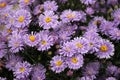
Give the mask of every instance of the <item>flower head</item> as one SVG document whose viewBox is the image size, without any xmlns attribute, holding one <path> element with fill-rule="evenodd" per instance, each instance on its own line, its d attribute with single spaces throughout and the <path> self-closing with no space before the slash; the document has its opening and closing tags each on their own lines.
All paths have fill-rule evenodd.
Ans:
<svg viewBox="0 0 120 80">
<path fill-rule="evenodd" d="M 54 56 L 50 62 L 51 68 L 51 69 L 57 73 L 59 73 L 63 71 L 65 71 L 63 70 L 67 67 L 65 61 L 64 62 L 64 57 L 60 56 Z"/>
<path fill-rule="evenodd" d="M 37 45 L 39 42 L 40 41 L 39 34 L 33 34 L 33 32 L 30 34 L 28 34 L 24 35 L 24 40 L 25 44 L 26 44 L 32 47 L 37 46 Z"/>
<path fill-rule="evenodd" d="M 58 17 L 59 16 L 55 15 L 53 11 L 45 11 L 44 13 L 39 16 L 39 25 L 45 29 L 56 28 L 58 24 L 58 20 L 57 22 Z"/>
<path fill-rule="evenodd" d="M 52 11 L 56 11 L 58 7 L 57 3 L 54 1 L 46 1 L 46 3 L 45 1 L 43 5 L 44 7 L 45 12 L 46 11 L 51 10 Z"/>
<path fill-rule="evenodd" d="M 50 49 L 54 42 L 53 41 L 53 37 L 48 34 L 50 33 L 42 31 L 39 33 L 40 40 L 38 44 L 40 44 L 38 46 L 38 50 L 41 51 L 47 50 Z"/>
<path fill-rule="evenodd" d="M 32 69 L 30 64 L 27 62 L 18 62 L 15 66 L 15 68 L 13 74 L 14 74 L 16 78 L 21 79 L 29 76 L 30 73 Z"/>
<path fill-rule="evenodd" d="M 31 16 L 30 12 L 26 11 L 28 10 L 21 9 L 17 11 L 16 12 L 14 16 L 15 20 L 15 22 L 14 26 L 18 28 L 27 26 L 31 21 L 30 18 L 31 20 Z"/>
<path fill-rule="evenodd" d="M 98 45 L 97 48 L 98 48 L 98 52 L 96 52 L 97 57 L 102 58 L 109 58 L 114 55 L 114 45 L 110 42 L 107 40 L 101 40 Z"/>
<path fill-rule="evenodd" d="M 84 64 L 83 60 L 83 56 L 80 54 L 76 55 L 71 56 L 73 57 L 68 57 L 66 61 L 67 64 L 70 69 L 78 69 L 83 66 L 83 62 Z"/>
<path fill-rule="evenodd" d="M 72 40 L 73 45 L 76 51 L 77 52 L 83 54 L 87 53 L 89 50 L 90 49 L 88 40 L 86 38 L 80 37 L 76 37 L 78 38 L 74 38 L 74 40 Z"/>
</svg>

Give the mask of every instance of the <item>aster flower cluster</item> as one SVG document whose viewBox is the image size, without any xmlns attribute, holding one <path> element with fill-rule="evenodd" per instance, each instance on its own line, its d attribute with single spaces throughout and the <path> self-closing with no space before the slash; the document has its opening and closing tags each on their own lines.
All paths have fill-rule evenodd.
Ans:
<svg viewBox="0 0 120 80">
<path fill-rule="evenodd" d="M 0 0 L 0 80 L 119 80 L 120 78 L 120 38 L 120 29 L 119 31 L 120 23 L 120 0 Z"/>
</svg>

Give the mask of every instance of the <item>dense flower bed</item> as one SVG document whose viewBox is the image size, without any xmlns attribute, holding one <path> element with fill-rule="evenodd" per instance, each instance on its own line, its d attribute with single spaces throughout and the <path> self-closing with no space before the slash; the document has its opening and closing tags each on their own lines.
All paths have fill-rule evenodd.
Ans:
<svg viewBox="0 0 120 80">
<path fill-rule="evenodd" d="M 0 0 L 0 80 L 120 80 L 120 0 Z"/>
</svg>

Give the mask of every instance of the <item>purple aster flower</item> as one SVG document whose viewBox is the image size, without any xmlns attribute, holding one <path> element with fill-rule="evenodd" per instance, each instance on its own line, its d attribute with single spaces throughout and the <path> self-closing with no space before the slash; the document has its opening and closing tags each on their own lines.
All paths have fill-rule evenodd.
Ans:
<svg viewBox="0 0 120 80">
<path fill-rule="evenodd" d="M 86 13 L 90 15 L 94 14 L 94 12 L 95 12 L 93 8 L 89 7 L 87 7 L 86 12 Z"/>
<path fill-rule="evenodd" d="M 15 67 L 17 63 L 22 61 L 22 58 L 20 56 L 16 56 L 13 54 L 8 57 L 10 58 L 7 58 L 7 62 L 5 63 L 6 65 L 4 66 L 10 70 L 14 70 Z"/>
<path fill-rule="evenodd" d="M 25 34 L 24 36 L 24 40 L 25 44 L 26 44 L 32 47 L 37 46 L 37 45 L 39 42 L 40 41 L 39 34 L 34 34 L 33 32 L 30 34 Z"/>
<path fill-rule="evenodd" d="M 119 21 L 120 19 L 120 8 L 118 9 L 114 11 L 113 11 L 111 15 L 113 16 L 115 20 Z"/>
<path fill-rule="evenodd" d="M 68 57 L 66 61 L 67 64 L 70 69 L 78 69 L 82 67 L 84 62 L 83 61 L 83 56 L 80 54 L 76 55 L 75 55 L 71 57 Z"/>
<path fill-rule="evenodd" d="M 6 78 L 0 77 L 0 80 L 8 80 Z"/>
<path fill-rule="evenodd" d="M 44 80 L 46 78 L 45 75 L 46 70 L 43 65 L 39 64 L 37 66 L 36 64 L 33 68 L 32 73 L 32 80 Z"/>
<path fill-rule="evenodd" d="M 51 10 L 52 11 L 56 11 L 58 8 L 58 6 L 56 2 L 54 1 L 46 1 L 46 3 L 45 1 L 43 5 L 44 7 L 45 12 L 46 11 Z"/>
<path fill-rule="evenodd" d="M 120 30 L 117 28 L 111 28 L 113 29 L 109 30 L 109 37 L 114 40 L 120 40 Z"/>
<path fill-rule="evenodd" d="M 80 16 L 79 16 L 77 11 L 73 11 L 69 9 L 70 10 L 67 10 L 63 11 L 61 15 L 60 16 L 61 19 L 63 23 L 67 23 L 71 21 L 73 22 L 74 21 L 79 21 L 80 20 Z"/>
<path fill-rule="evenodd" d="M 91 5 L 95 4 L 96 0 L 80 0 L 81 2 L 82 3 L 86 5 L 93 4 Z"/>
<path fill-rule="evenodd" d="M 107 21 L 102 17 L 97 17 L 99 16 L 95 17 L 94 16 L 93 20 L 90 21 L 89 24 L 90 25 L 100 26 L 104 21 Z"/>
<path fill-rule="evenodd" d="M 78 11 L 77 13 L 78 17 L 77 15 L 78 19 L 80 19 L 81 22 L 85 22 L 86 20 L 86 13 L 82 11 Z"/>
<path fill-rule="evenodd" d="M 95 79 L 95 77 L 99 72 L 100 65 L 99 62 L 92 62 L 90 63 L 89 63 L 85 66 L 87 67 L 84 67 L 82 72 L 84 76 L 93 76 Z"/>
<path fill-rule="evenodd" d="M 106 69 L 106 74 L 109 76 L 114 76 L 118 75 L 118 67 L 114 65 L 110 64 L 109 64 Z"/>
<path fill-rule="evenodd" d="M 59 49 L 60 52 L 58 53 L 64 56 L 72 57 L 75 53 L 77 51 L 74 50 L 73 43 L 69 42 L 67 42 L 62 45 L 60 51 Z"/>
<path fill-rule="evenodd" d="M 105 34 L 105 35 L 109 35 L 109 31 L 113 29 L 112 27 L 114 26 L 114 23 L 108 21 L 104 21 L 100 26 L 99 28 L 101 32 Z"/>
<path fill-rule="evenodd" d="M 23 78 L 28 77 L 32 69 L 30 64 L 27 62 L 19 62 L 15 65 L 14 72 L 13 73 L 16 78 L 19 79 L 23 79 L 21 78 L 25 79 Z"/>
<path fill-rule="evenodd" d="M 113 77 L 110 77 L 106 78 L 106 80 L 117 80 L 117 79 Z"/>
<path fill-rule="evenodd" d="M 14 26 L 18 28 L 27 26 L 31 21 L 30 18 L 31 20 L 31 16 L 30 12 L 26 11 L 28 10 L 21 9 L 17 11 L 16 12 L 14 16 L 15 20 L 15 22 Z"/>
<path fill-rule="evenodd" d="M 19 3 L 20 7 L 28 6 L 28 5 L 32 4 L 35 0 L 20 0 Z"/>
<path fill-rule="evenodd" d="M 84 37 L 88 40 L 89 44 L 90 50 L 89 49 L 90 53 L 92 53 L 98 51 L 97 46 L 99 42 L 101 39 L 100 35 L 99 37 L 97 33 L 95 34 L 96 33 L 86 32 L 84 35 Z"/>
<path fill-rule="evenodd" d="M 43 31 L 39 33 L 39 36 L 40 40 L 38 44 L 40 44 L 38 46 L 38 50 L 41 51 L 47 50 L 51 48 L 51 47 L 54 43 L 53 40 L 54 40 L 52 36 L 50 36 L 48 32 Z"/>
<path fill-rule="evenodd" d="M 51 68 L 51 69 L 57 73 L 59 73 L 63 71 L 65 71 L 63 70 L 67 67 L 65 62 L 64 57 L 60 56 L 54 56 L 50 62 Z"/>
<path fill-rule="evenodd" d="M 4 57 L 6 55 L 7 51 L 7 46 L 4 42 L 0 42 L 0 58 Z"/>
<path fill-rule="evenodd" d="M 76 37 L 76 39 L 75 37 L 73 41 L 72 39 L 73 46 L 77 52 L 83 54 L 87 53 L 90 49 L 89 45 L 89 41 L 85 38 L 81 37 Z"/>
<path fill-rule="evenodd" d="M 97 48 L 98 48 L 98 52 L 94 53 L 98 56 L 96 57 L 103 58 L 107 58 L 105 59 L 109 58 L 114 55 L 114 45 L 110 42 L 107 40 L 101 40 L 98 45 Z"/>
<path fill-rule="evenodd" d="M 53 13 L 55 12 L 51 11 L 45 11 L 44 13 L 39 16 L 39 25 L 45 29 L 56 28 L 58 24 L 58 19 L 57 21 L 58 17 L 58 16 Z"/>
<path fill-rule="evenodd" d="M 10 37 L 9 41 L 8 42 L 8 47 L 10 47 L 10 51 L 14 53 L 19 52 L 21 50 L 23 50 L 23 42 L 22 35 L 16 31 L 13 31 L 11 36 Z"/>
</svg>

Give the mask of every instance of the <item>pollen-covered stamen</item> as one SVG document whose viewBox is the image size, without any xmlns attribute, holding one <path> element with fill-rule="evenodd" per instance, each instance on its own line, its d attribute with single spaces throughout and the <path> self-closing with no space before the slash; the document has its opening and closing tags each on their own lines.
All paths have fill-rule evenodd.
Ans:
<svg viewBox="0 0 120 80">
<path fill-rule="evenodd" d="M 44 40 L 42 41 L 41 42 L 42 45 L 46 45 L 48 43 Z"/>
<path fill-rule="evenodd" d="M 74 57 L 71 59 L 72 63 L 76 64 L 78 61 L 79 60 L 75 57 Z"/>
<path fill-rule="evenodd" d="M 23 22 L 25 18 L 24 16 L 20 16 L 18 19 L 19 22 Z"/>
<path fill-rule="evenodd" d="M 84 46 L 80 43 L 76 43 L 76 45 L 78 48 L 82 48 Z"/>
<path fill-rule="evenodd" d="M 7 3 L 6 5 L 6 2 L 2 2 L 1 4 L 0 2 L 0 8 L 2 8 L 6 7 Z"/>
<path fill-rule="evenodd" d="M 34 37 L 36 36 L 33 35 L 29 36 L 29 40 L 33 42 L 34 42 L 36 38 Z"/>
<path fill-rule="evenodd" d="M 12 33 L 12 30 L 11 29 L 7 29 L 7 33 Z"/>
<path fill-rule="evenodd" d="M 50 17 L 46 17 L 45 22 L 46 20 L 46 24 L 47 23 L 51 22 L 51 18 Z"/>
<path fill-rule="evenodd" d="M 70 18 L 75 18 L 75 15 L 73 14 L 67 14 L 67 18 L 72 19 Z"/>
<path fill-rule="evenodd" d="M 100 48 L 101 51 L 104 52 L 108 51 L 108 47 L 106 45 L 102 45 Z"/>
<path fill-rule="evenodd" d="M 19 70 L 20 72 L 24 72 L 25 70 L 24 66 L 23 68 L 22 66 Z"/>
<path fill-rule="evenodd" d="M 24 0 L 24 1 L 26 4 L 29 3 L 30 0 Z"/>
<path fill-rule="evenodd" d="M 61 66 L 62 65 L 62 61 L 58 60 L 60 61 L 58 61 L 54 64 L 56 64 L 56 66 Z"/>
</svg>

